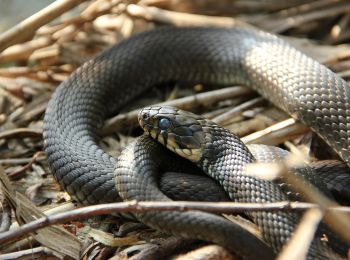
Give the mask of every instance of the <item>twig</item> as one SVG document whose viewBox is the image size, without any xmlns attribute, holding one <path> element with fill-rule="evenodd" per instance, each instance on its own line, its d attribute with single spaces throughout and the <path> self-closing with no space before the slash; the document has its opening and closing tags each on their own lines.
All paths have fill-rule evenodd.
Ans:
<svg viewBox="0 0 350 260">
<path fill-rule="evenodd" d="M 29 157 L 25 158 L 10 158 L 0 159 L 0 165 L 6 164 L 11 165 L 16 165 L 29 163 L 32 159 L 32 157 Z M 36 161 L 42 161 L 47 159 L 46 156 L 41 156 L 37 158 L 36 157 Z"/>
<path fill-rule="evenodd" d="M 247 173 L 257 177 L 261 176 L 261 172 L 267 169 L 271 176 L 280 176 L 284 182 L 288 183 L 291 190 L 301 194 L 306 201 L 319 205 L 319 209 L 323 211 L 326 209 L 339 206 L 338 204 L 327 197 L 311 184 L 306 182 L 303 177 L 293 173 L 293 168 L 297 166 L 303 165 L 303 159 L 294 154 L 287 157 L 283 162 L 273 163 L 271 166 L 271 163 L 260 163 L 247 165 L 246 170 Z M 345 240 L 350 243 L 350 219 L 344 212 L 326 211 L 324 214 L 324 222 Z M 259 169 L 259 171 L 255 170 Z"/>
<path fill-rule="evenodd" d="M 286 18 L 295 15 L 299 15 L 322 9 L 326 9 L 331 7 L 334 5 L 334 1 L 326 0 L 320 0 L 312 2 L 304 3 L 303 4 L 279 11 L 272 15 L 267 14 L 261 18 L 260 16 L 258 19 L 254 19 L 253 18 L 254 22 L 261 21 L 265 18 L 269 16 L 275 16 L 280 18 L 282 17 Z M 345 1 L 343 0 L 339 0 L 341 1 L 336 1 L 338 2 Z"/>
<path fill-rule="evenodd" d="M 59 16 L 69 10 L 73 8 L 85 0 L 57 0 L 45 8 L 36 13 L 23 21 L 0 35 L 0 52 L 12 45 L 30 39 L 34 35 L 36 30 Z"/>
<path fill-rule="evenodd" d="M 83 10 L 76 16 L 63 19 L 58 24 L 52 25 L 45 25 L 39 28 L 35 35 L 46 36 L 54 36 L 52 35 L 61 30 L 70 25 L 78 25 L 93 21 L 95 19 L 99 16 L 109 13 L 111 8 L 119 4 L 122 0 L 97 0 L 93 2 Z M 57 38 L 53 37 L 54 40 L 58 40 Z"/>
<path fill-rule="evenodd" d="M 233 257 L 231 253 L 224 248 L 220 246 L 216 245 L 208 245 L 203 247 L 202 247 L 192 251 L 183 255 L 180 255 L 174 258 L 174 260 L 187 260 L 192 259 L 190 260 L 199 259 L 217 259 L 228 260 L 232 260 L 237 259 Z"/>
<path fill-rule="evenodd" d="M 174 106 L 182 109 L 189 110 L 199 106 L 209 106 L 226 99 L 229 99 L 253 93 L 250 89 L 243 87 L 230 87 L 198 94 L 160 103 L 157 105 L 163 105 Z M 126 126 L 133 125 L 137 123 L 137 117 L 139 110 L 137 109 L 130 112 L 123 114 L 118 115 L 106 121 L 105 125 L 101 131 L 101 135 L 107 135 L 122 129 Z"/>
<path fill-rule="evenodd" d="M 123 1 L 121 0 L 96 0 L 90 4 L 86 9 L 81 12 L 81 17 L 86 19 L 90 19 L 90 22 L 93 18 L 94 20 L 96 17 L 106 13 L 113 7 L 121 3 Z"/>
<path fill-rule="evenodd" d="M 331 200 L 324 195 L 316 188 L 312 185 L 306 185 L 304 180 L 300 177 L 288 171 L 288 166 L 283 162 L 281 170 L 281 175 L 285 181 L 289 183 L 291 189 L 295 189 L 302 194 L 305 199 L 320 206 L 322 210 L 331 207 L 337 207 L 338 205 L 337 203 Z M 340 213 L 342 212 L 327 211 L 324 216 L 324 220 L 327 225 L 349 243 L 350 243 L 350 218 L 345 214 Z"/>
<path fill-rule="evenodd" d="M 301 157 L 304 163 L 309 163 L 311 160 L 310 155 L 309 153 L 305 151 L 300 149 L 291 142 L 289 141 L 285 141 L 283 144 L 291 153 L 297 155 L 300 159 Z"/>
<path fill-rule="evenodd" d="M 323 215 L 322 211 L 319 209 L 309 209 L 304 215 L 300 222 L 300 223 L 285 247 L 282 250 L 277 259 L 280 260 L 293 260 L 306 259 L 307 257 L 308 250 L 320 222 L 321 222 Z"/>
<path fill-rule="evenodd" d="M 101 230 L 90 228 L 88 232 L 89 237 L 92 237 L 94 240 L 99 242 L 105 245 L 113 247 L 117 247 L 136 244 L 140 241 L 137 235 L 132 235 L 121 237 L 116 237 L 113 235 L 109 233 L 107 233 Z"/>
<path fill-rule="evenodd" d="M 10 205 L 7 200 L 5 196 L 2 194 L 1 189 L 0 190 L 0 233 L 7 231 L 10 228 L 11 224 L 11 209 Z M 0 183 L 0 188 L 1 188 L 2 185 Z"/>
<path fill-rule="evenodd" d="M 27 106 L 23 112 L 18 117 L 14 118 L 13 118 L 17 125 L 22 126 L 26 125 L 27 124 L 35 118 L 40 115 L 43 114 L 46 109 L 47 105 L 49 101 L 49 97 L 45 96 L 42 96 L 41 99 L 37 98 L 36 100 L 29 104 Z M 38 130 L 38 135 L 39 135 L 41 130 Z"/>
<path fill-rule="evenodd" d="M 260 22 L 264 28 L 276 33 L 280 33 L 292 28 L 294 28 L 302 24 L 310 22 L 327 17 L 339 15 L 339 14 L 349 12 L 350 8 L 349 3 L 345 3 L 337 5 L 328 8 L 324 10 L 319 10 L 313 11 L 303 14 L 298 14 L 294 16 L 281 18 L 284 22 L 276 22 L 276 18 L 270 20 L 264 25 L 262 20 Z"/>
<path fill-rule="evenodd" d="M 182 249 L 189 245 L 194 244 L 194 240 L 187 239 L 176 237 L 168 237 L 170 238 L 162 239 L 155 239 L 156 244 L 155 242 L 152 246 L 146 248 L 139 253 L 129 258 L 129 260 L 134 260 L 155 259 L 169 259 L 170 257 L 173 253 Z"/>
<path fill-rule="evenodd" d="M 292 118 L 291 118 L 275 124 L 260 131 L 251 134 L 242 138 L 242 141 L 248 144 L 257 143 L 261 143 L 271 145 L 276 145 L 288 140 L 289 140 L 293 137 L 295 137 L 305 133 L 309 131 L 309 128 L 302 124 L 296 121 Z"/>
<path fill-rule="evenodd" d="M 268 115 L 269 111 L 271 111 L 270 109 L 262 108 L 259 109 L 259 111 L 251 110 L 249 110 L 253 112 L 252 114 L 253 118 L 249 118 L 250 114 L 247 120 L 242 121 L 238 121 L 240 117 L 237 117 L 237 122 L 235 121 L 227 125 L 224 126 L 232 132 L 239 136 L 245 136 L 257 131 L 259 131 L 263 129 L 276 123 L 276 119 L 269 116 Z M 247 115 L 243 112 L 241 116 L 244 117 Z M 257 115 L 253 115 L 256 111 Z M 282 120 L 284 119 L 279 119 Z"/>
<path fill-rule="evenodd" d="M 242 113 L 243 111 L 253 107 L 261 104 L 266 101 L 264 98 L 260 97 L 256 97 L 256 98 L 250 100 L 241 104 L 241 105 L 236 106 L 228 111 L 212 119 L 215 122 L 222 125 L 228 124 L 230 120 Z"/>
<path fill-rule="evenodd" d="M 342 39 L 344 39 L 342 35 L 348 33 L 350 33 L 345 29 L 348 27 L 350 19 L 350 15 L 347 13 L 341 18 L 339 22 L 332 26 L 330 33 L 328 36 L 328 41 L 332 43 L 336 43 L 338 39 L 338 41 Z"/>
<path fill-rule="evenodd" d="M 24 60 L 28 58 L 35 50 L 45 47 L 49 46 L 53 41 L 51 38 L 47 37 L 40 37 L 21 44 L 14 45 L 8 48 L 2 52 L 0 54 L 0 63 L 1 63 L 18 60 Z"/>
<path fill-rule="evenodd" d="M 72 257 L 74 259 L 78 258 L 81 247 L 79 240 L 74 235 L 70 233 L 62 227 L 58 226 L 51 226 L 41 230 L 37 230 L 33 236 L 40 244 L 47 247 L 51 249 L 62 258 L 65 255 Z M 3 191 L 9 203 L 10 203 L 16 214 L 16 218 L 19 224 L 28 223 L 37 219 L 42 218 L 46 215 L 40 210 L 25 196 L 20 193 L 15 192 L 14 188 L 11 184 L 9 179 L 6 174 L 2 171 L 0 165 L 0 182 L 3 186 Z M 0 243 L 0 251 L 9 246 L 8 244 Z"/>
<path fill-rule="evenodd" d="M 37 71 L 33 69 L 26 66 L 25 67 L 21 67 L 17 66 L 19 67 L 12 67 L 4 68 L 0 68 L 0 76 L 9 77 L 13 77 L 13 78 L 21 76 L 26 76 L 30 75 L 30 73 L 35 71 Z M 0 60 L 1 58 L 1 53 L 0 55 Z"/>
<path fill-rule="evenodd" d="M 0 258 L 3 259 L 11 260 L 14 259 L 35 259 L 43 257 L 44 260 L 44 257 L 53 256 L 54 256 L 54 253 L 49 249 L 45 247 L 35 247 L 37 248 L 32 248 L 15 252 L 11 253 L 4 254 L 0 255 Z"/>
<path fill-rule="evenodd" d="M 0 139 L 20 138 L 30 137 L 33 138 L 41 138 L 42 136 L 42 129 L 38 129 L 20 128 L 16 128 L 18 129 L 13 129 L 4 131 L 0 133 Z"/>
<path fill-rule="evenodd" d="M 48 216 L 42 217 L 23 225 L 17 229 L 6 232 L 0 234 L 0 244 L 10 242 L 25 235 L 45 227 L 78 219 L 98 215 L 103 215 L 115 213 L 132 212 L 163 211 L 177 211 L 200 210 L 215 213 L 234 213 L 250 211 L 282 211 L 299 210 L 297 211 L 313 208 L 319 208 L 316 204 L 297 202 L 256 203 L 213 202 L 184 202 L 180 201 L 154 202 L 144 202 L 131 201 L 127 202 L 113 203 L 107 204 L 103 204 L 79 208 L 71 211 Z M 350 212 L 350 207 L 328 207 L 327 211 Z"/>
<path fill-rule="evenodd" d="M 246 23 L 233 18 L 227 17 L 220 17 L 201 15 L 184 13 L 164 10 L 156 7 L 148 7 L 132 4 L 127 6 L 126 10 L 129 15 L 151 21 L 154 21 L 177 26 L 205 26 L 226 27 L 230 28 L 231 27 L 239 25 L 244 26 L 252 26 Z"/>
<path fill-rule="evenodd" d="M 44 152 L 40 151 L 34 154 L 32 158 L 27 164 L 23 166 L 19 169 L 15 171 L 8 174 L 8 177 L 12 179 L 18 178 L 19 175 L 24 172 L 31 167 L 34 162 L 36 162 L 37 158 L 41 157 L 45 155 Z"/>
<path fill-rule="evenodd" d="M 38 242 L 33 238 L 35 237 L 28 237 L 17 241 L 10 244 L 7 244 L 6 247 L 1 247 L 0 245 L 0 250 L 1 254 L 9 253 L 17 251 L 21 248 L 32 248 L 38 246 L 40 246 L 39 242 Z"/>
</svg>

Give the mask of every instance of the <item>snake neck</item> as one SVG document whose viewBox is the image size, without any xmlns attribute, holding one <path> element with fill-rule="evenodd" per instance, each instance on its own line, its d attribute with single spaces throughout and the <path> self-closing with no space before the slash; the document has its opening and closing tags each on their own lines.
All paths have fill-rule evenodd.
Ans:
<svg viewBox="0 0 350 260">
<path fill-rule="evenodd" d="M 197 163 L 198 166 L 203 169 L 206 173 L 215 178 L 219 176 L 224 169 L 227 169 L 229 175 L 233 175 L 240 174 L 243 172 L 246 165 L 255 161 L 254 157 L 243 142 L 239 138 L 239 137 L 232 133 L 228 130 L 221 127 L 209 121 L 205 123 L 208 125 L 202 127 L 205 128 L 210 129 L 205 136 L 205 142 L 202 155 L 200 159 Z M 229 168 L 225 168 L 229 165 Z"/>
<path fill-rule="evenodd" d="M 259 203 L 284 201 L 288 200 L 287 195 L 281 190 L 279 186 L 270 181 L 262 180 L 246 174 L 244 169 L 246 165 L 255 161 L 254 157 L 248 149 L 238 137 L 227 130 L 213 124 L 207 128 L 214 129 L 206 136 L 207 142 L 201 160 L 197 163 L 199 167 L 202 167 L 205 172 L 220 183 L 233 201 L 245 203 Z M 283 246 L 290 238 L 294 231 L 295 227 L 299 221 L 299 215 L 282 212 L 246 212 L 246 215 L 261 228 L 262 233 L 264 240 L 274 248 L 275 252 L 279 252 Z M 324 248 L 319 241 L 315 240 L 312 245 L 308 257 L 310 259 L 323 259 L 324 255 L 328 254 L 327 248 Z M 278 224 L 279 228 L 275 229 L 268 228 L 268 224 L 272 221 Z M 279 234 L 279 239 L 275 240 L 276 234 Z M 321 252 L 323 249 L 327 252 Z"/>
</svg>

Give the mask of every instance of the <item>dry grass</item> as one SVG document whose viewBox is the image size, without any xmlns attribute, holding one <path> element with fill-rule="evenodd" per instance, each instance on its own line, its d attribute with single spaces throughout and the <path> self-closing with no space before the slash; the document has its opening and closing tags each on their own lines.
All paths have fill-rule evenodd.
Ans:
<svg viewBox="0 0 350 260">
<path fill-rule="evenodd" d="M 346 1 L 318 0 L 265 1 L 253 0 L 222 1 L 206 0 L 150 0 L 132 1 L 112 0 L 70 1 L 59 2 L 0 36 L 0 103 L 0 173 L 12 200 L 10 204 L 17 209 L 17 223 L 28 222 L 48 212 L 72 209 L 69 196 L 61 190 L 51 175 L 45 158 L 41 136 L 42 119 L 47 103 L 56 87 L 80 65 L 103 50 L 136 33 L 164 25 L 189 26 L 254 26 L 275 33 L 284 35 L 287 41 L 329 67 L 347 80 L 350 80 L 350 45 L 345 44 L 350 40 L 350 3 Z M 162 91 L 155 89 L 151 95 L 128 106 L 122 114 L 108 120 L 102 132 L 107 147 L 113 147 L 112 154 L 117 155 L 123 146 L 133 137 L 129 135 L 136 128 L 135 109 L 151 103 L 167 102 L 174 103 L 183 108 L 203 113 L 243 137 L 245 141 L 282 145 L 292 146 L 311 157 L 317 156 L 330 159 L 334 156 L 329 149 L 314 149 L 325 145 L 304 126 L 291 120 L 289 116 L 253 95 L 251 91 L 236 86 L 229 97 L 224 90 L 205 93 L 207 86 L 197 85 L 192 87 L 171 86 Z M 124 259 L 138 252 L 152 252 L 154 245 L 150 241 L 154 238 L 162 245 L 160 255 L 184 244 L 180 241 L 166 239 L 157 232 L 141 229 L 130 233 L 120 246 L 115 247 L 118 241 L 106 232 L 95 232 L 85 221 L 75 221 L 38 232 L 34 237 L 19 240 L 0 249 L 10 259 L 25 256 L 42 258 L 85 257 Z M 106 219 L 101 226 L 111 221 L 119 227 L 122 220 Z M 17 225 L 16 219 L 12 216 L 12 227 Z M 78 12 L 66 12 L 75 6 Z M 58 17 L 53 23 L 49 21 Z M 5 175 L 11 180 L 6 181 Z"/>
</svg>

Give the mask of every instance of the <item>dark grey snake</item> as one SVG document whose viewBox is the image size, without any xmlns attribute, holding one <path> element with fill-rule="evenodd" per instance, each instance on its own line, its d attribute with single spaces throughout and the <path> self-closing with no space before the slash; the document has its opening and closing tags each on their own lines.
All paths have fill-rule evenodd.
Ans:
<svg viewBox="0 0 350 260">
<path fill-rule="evenodd" d="M 350 120 L 349 87 L 345 81 L 328 69 L 295 49 L 277 37 L 259 30 L 238 28 L 230 29 L 206 28 L 164 28 L 140 34 L 123 41 L 82 66 L 57 88 L 50 101 L 44 118 L 44 133 L 45 149 L 53 174 L 62 187 L 79 202 L 86 204 L 113 202 L 120 200 L 115 188 L 114 175 L 115 170 L 122 168 L 120 163 L 103 151 L 98 145 L 97 131 L 108 113 L 118 110 L 125 104 L 151 87 L 163 82 L 178 81 L 226 85 L 237 84 L 251 86 L 278 106 L 311 127 L 318 134 L 348 163 L 350 162 L 348 146 L 350 142 L 349 126 Z M 229 193 L 242 193 L 241 201 L 273 201 L 285 199 L 276 185 L 263 183 L 253 178 L 237 175 L 239 182 L 251 189 L 247 193 L 242 186 L 229 186 L 231 179 L 227 177 L 228 171 L 240 169 L 243 164 L 250 162 L 253 158 L 242 144 L 234 150 L 238 157 L 238 166 L 234 166 L 235 159 L 222 161 L 221 167 L 225 174 L 216 176 Z M 268 231 L 265 236 L 266 241 L 271 244 L 275 251 L 279 250 L 289 237 L 296 223 L 294 214 L 256 213 L 251 216 L 262 229 Z M 146 144 L 148 151 L 159 148 L 154 142 L 142 137 L 128 151 L 139 152 L 146 157 L 141 163 L 143 167 L 152 165 L 146 159 L 147 155 L 138 149 L 139 145 Z M 219 225 L 209 226 L 205 220 L 210 216 L 216 217 L 208 214 L 193 212 L 198 218 L 190 223 L 191 225 L 195 222 L 211 236 Z M 179 234 L 186 233 L 179 219 L 171 219 L 171 214 L 158 214 L 173 222 L 172 227 L 165 221 L 157 226 L 169 230 L 175 229 Z M 309 254 L 311 258 L 327 257 L 323 244 L 315 239 Z M 218 238 L 217 242 L 229 247 L 231 242 L 240 247 L 224 227 L 217 231 L 226 236 L 228 240 Z M 210 160 L 202 161 L 201 165 L 207 170 L 211 167 L 207 162 L 215 159 L 212 153 Z M 120 181 L 118 187 L 121 194 L 125 193 L 127 185 Z M 252 257 L 260 255 L 252 250 L 242 250 Z M 226 137 L 226 132 L 218 131 L 218 136 Z M 264 249 L 264 244 L 257 242 L 259 249 Z M 266 252 L 266 258 L 272 257 L 272 253 Z M 131 194 L 135 190 L 137 186 L 131 186 Z M 220 143 L 220 139 L 214 139 Z"/>
</svg>

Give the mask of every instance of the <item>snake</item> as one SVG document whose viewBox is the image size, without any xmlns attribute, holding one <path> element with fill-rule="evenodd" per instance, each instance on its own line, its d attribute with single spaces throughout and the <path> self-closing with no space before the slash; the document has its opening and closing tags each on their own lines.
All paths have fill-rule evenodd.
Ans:
<svg viewBox="0 0 350 260">
<path fill-rule="evenodd" d="M 74 200 L 86 205 L 121 201 L 121 195 L 130 192 L 123 181 L 115 182 L 115 172 L 124 167 L 121 162 L 124 157 L 114 158 L 104 151 L 99 145 L 98 129 L 102 127 L 105 118 L 112 113 L 121 110 L 126 104 L 152 87 L 164 83 L 177 81 L 213 85 L 230 85 L 237 84 L 251 87 L 295 118 L 306 124 L 333 148 L 346 163 L 350 164 L 349 147 L 350 90 L 346 81 L 321 64 L 296 49 L 278 36 L 253 28 L 187 28 L 165 27 L 138 34 L 122 41 L 81 66 L 55 90 L 45 112 L 43 131 L 44 147 L 52 173 L 62 188 L 70 194 Z M 282 213 L 260 213 L 250 216 L 266 231 L 265 240 L 273 248 L 274 253 L 278 252 L 289 238 L 296 223 L 295 216 Z M 254 259 L 253 250 L 233 239 L 227 230 L 244 233 L 235 226 L 223 228 L 229 224 L 221 218 L 201 212 L 192 212 L 190 224 L 196 222 L 206 235 L 213 237 L 213 241 L 228 247 L 233 243 L 235 249 L 240 248 Z M 284 199 L 276 185 L 262 183 L 254 178 L 247 181 L 250 187 L 248 197 L 254 201 L 266 198 L 274 200 Z M 239 159 L 224 160 L 221 164 L 222 170 L 227 173 L 228 169 L 240 168 L 255 159 L 245 146 L 240 144 L 233 149 Z M 182 235 L 186 236 L 186 226 L 171 218 L 171 214 L 160 214 L 172 222 L 161 221 L 163 230 L 175 228 Z M 145 145 L 142 154 L 161 148 L 153 142 L 143 137 L 126 150 L 135 152 L 141 145 Z M 219 174 L 215 177 L 229 194 L 240 192 L 244 194 L 246 189 L 242 186 L 230 187 L 230 181 L 220 179 L 228 176 Z M 310 258 L 326 258 L 325 247 L 320 241 L 314 241 L 309 253 Z M 260 250 L 265 250 L 267 258 L 273 258 L 273 254 L 259 241 L 255 240 L 257 248 L 255 256 L 259 255 Z M 143 162 L 127 167 L 143 167 L 154 163 L 141 156 Z M 212 167 L 203 160 L 202 165 L 209 174 L 214 174 L 214 169 L 208 170 Z M 218 132 L 217 144 L 221 144 L 219 137 L 228 138 L 225 133 L 213 126 Z M 276 228 L 275 218 L 282 220 L 283 225 Z M 213 219 L 213 226 L 205 225 L 207 218 Z M 220 232 L 226 239 L 217 238 Z M 234 166 L 237 160 L 239 166 Z M 243 179 L 247 178 L 238 174 Z"/>
</svg>

